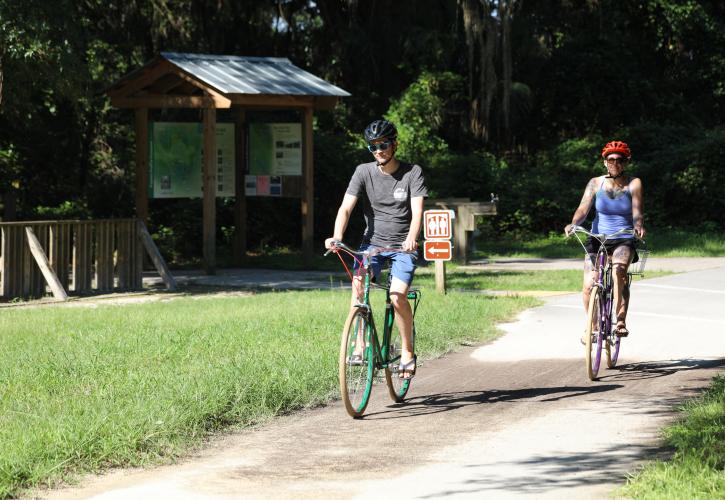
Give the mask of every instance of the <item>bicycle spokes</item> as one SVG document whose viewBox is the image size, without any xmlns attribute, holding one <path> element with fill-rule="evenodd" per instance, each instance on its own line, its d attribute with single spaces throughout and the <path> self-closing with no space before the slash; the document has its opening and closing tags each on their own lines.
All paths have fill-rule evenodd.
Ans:
<svg viewBox="0 0 725 500">
<path fill-rule="evenodd" d="M 355 308 L 350 314 L 346 323 L 341 342 L 339 365 L 339 373 L 341 394 L 347 410 L 350 415 L 356 417 L 362 415 L 368 403 L 374 375 L 374 369 L 373 350 L 370 344 L 370 326 L 365 312 Z"/>
</svg>

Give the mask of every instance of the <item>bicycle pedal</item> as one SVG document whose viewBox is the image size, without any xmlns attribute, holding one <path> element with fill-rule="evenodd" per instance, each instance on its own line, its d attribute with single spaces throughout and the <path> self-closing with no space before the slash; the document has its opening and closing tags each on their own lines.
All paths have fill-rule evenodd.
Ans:
<svg viewBox="0 0 725 500">
<path fill-rule="evenodd" d="M 354 356 L 349 356 L 347 359 L 347 364 L 350 366 L 363 366 L 366 362 L 366 361 L 363 357 L 358 355 L 358 356 L 352 355 Z"/>
</svg>

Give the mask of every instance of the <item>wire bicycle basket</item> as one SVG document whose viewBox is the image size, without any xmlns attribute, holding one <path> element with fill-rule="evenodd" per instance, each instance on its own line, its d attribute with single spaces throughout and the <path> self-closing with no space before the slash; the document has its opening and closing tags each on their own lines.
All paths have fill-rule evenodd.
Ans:
<svg viewBox="0 0 725 500">
<path fill-rule="evenodd" d="M 629 274 L 634 275 L 643 275 L 644 273 L 646 263 L 651 252 L 649 250 L 639 249 L 638 248 L 637 253 L 639 255 L 639 259 L 637 262 L 630 264 L 628 271 Z"/>
</svg>

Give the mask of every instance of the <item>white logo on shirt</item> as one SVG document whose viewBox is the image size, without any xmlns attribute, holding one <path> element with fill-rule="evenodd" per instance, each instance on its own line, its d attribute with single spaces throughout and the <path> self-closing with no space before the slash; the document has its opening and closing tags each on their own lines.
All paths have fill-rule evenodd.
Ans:
<svg viewBox="0 0 725 500">
<path fill-rule="evenodd" d="M 399 201 L 404 200 L 407 198 L 407 191 L 403 188 L 396 188 L 394 191 L 394 198 Z"/>
</svg>

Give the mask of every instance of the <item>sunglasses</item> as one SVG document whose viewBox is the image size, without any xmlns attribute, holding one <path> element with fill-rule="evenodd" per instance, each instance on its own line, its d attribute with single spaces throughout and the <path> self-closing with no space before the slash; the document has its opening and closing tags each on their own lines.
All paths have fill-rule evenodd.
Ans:
<svg viewBox="0 0 725 500">
<path fill-rule="evenodd" d="M 626 158 L 622 157 L 610 157 L 612 158 L 607 158 L 606 161 L 609 164 L 613 164 L 617 163 L 622 164 L 626 163 Z"/>
<path fill-rule="evenodd" d="M 376 144 L 369 144 L 368 143 L 367 148 L 370 152 L 383 151 L 387 150 L 393 143 L 394 141 L 390 140 L 388 141 L 383 142 Z"/>
</svg>

